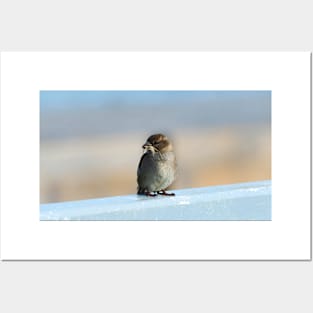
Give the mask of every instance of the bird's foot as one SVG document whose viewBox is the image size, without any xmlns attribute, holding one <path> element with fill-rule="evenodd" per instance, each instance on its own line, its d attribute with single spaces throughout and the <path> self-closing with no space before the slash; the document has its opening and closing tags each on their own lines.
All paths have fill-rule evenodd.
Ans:
<svg viewBox="0 0 313 313">
<path fill-rule="evenodd" d="M 158 195 L 154 192 L 150 192 L 146 191 L 143 193 L 147 196 L 154 197 Z"/>
<path fill-rule="evenodd" d="M 164 190 L 161 190 L 157 192 L 158 194 L 166 196 L 175 196 L 175 193 L 169 193 Z"/>
</svg>

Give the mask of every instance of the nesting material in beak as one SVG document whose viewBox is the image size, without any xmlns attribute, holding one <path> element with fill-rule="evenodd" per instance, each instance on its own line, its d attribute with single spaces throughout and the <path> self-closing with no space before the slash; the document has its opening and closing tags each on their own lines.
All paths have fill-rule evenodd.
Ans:
<svg viewBox="0 0 313 313">
<path fill-rule="evenodd" d="M 149 149 L 147 148 L 153 146 L 149 143 L 145 143 L 142 147 L 144 149 Z"/>
<path fill-rule="evenodd" d="M 152 144 L 148 142 L 147 142 L 141 147 L 146 151 L 156 152 L 155 151 L 155 150 Z"/>
</svg>

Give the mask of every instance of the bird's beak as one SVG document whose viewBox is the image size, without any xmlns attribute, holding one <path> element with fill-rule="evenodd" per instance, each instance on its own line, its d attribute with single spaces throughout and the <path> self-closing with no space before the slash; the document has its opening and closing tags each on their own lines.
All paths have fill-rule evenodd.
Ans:
<svg viewBox="0 0 313 313">
<path fill-rule="evenodd" d="M 152 144 L 148 142 L 147 142 L 141 147 L 144 149 L 150 149 L 148 148 L 152 147 Z"/>
</svg>

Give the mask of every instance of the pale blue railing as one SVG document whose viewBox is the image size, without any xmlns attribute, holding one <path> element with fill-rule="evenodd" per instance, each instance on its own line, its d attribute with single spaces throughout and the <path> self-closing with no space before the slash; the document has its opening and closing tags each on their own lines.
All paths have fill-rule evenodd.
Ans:
<svg viewBox="0 0 313 313">
<path fill-rule="evenodd" d="M 261 181 L 219 186 L 210 187 L 175 190 L 176 197 L 159 196 L 155 197 L 138 196 L 134 194 L 130 195 L 87 200 L 66 202 L 43 204 L 40 205 L 40 220 L 50 221 L 55 220 L 104 220 L 108 221 L 125 220 L 177 220 L 181 221 L 186 220 L 271 220 L 271 180 L 266 181 Z"/>
</svg>

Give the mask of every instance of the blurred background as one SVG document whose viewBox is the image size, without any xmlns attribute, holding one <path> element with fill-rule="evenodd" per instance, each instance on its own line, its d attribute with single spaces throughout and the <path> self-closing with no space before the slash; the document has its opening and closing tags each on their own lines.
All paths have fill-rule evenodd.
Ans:
<svg viewBox="0 0 313 313">
<path fill-rule="evenodd" d="M 173 142 L 177 156 L 179 171 L 178 179 L 171 188 L 176 189 L 187 188 L 271 179 L 271 91 L 40 91 L 40 203 L 67 201 L 136 193 L 136 171 L 142 152 L 142 145 L 151 134 L 160 132 L 166 134 Z"/>
</svg>

